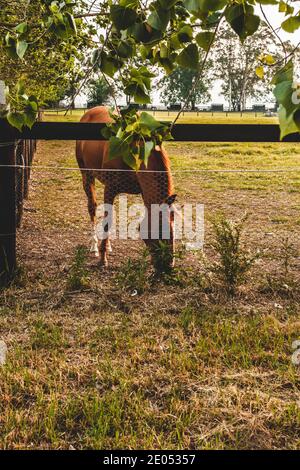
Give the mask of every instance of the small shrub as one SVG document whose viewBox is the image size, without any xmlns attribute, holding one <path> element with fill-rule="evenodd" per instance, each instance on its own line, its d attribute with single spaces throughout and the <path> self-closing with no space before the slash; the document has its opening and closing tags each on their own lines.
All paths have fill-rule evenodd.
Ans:
<svg viewBox="0 0 300 470">
<path fill-rule="evenodd" d="M 153 247 L 151 251 L 154 266 L 155 270 L 158 274 L 171 274 L 173 267 L 173 253 L 171 249 L 170 244 L 166 241 L 159 241 L 158 244 Z"/>
<path fill-rule="evenodd" d="M 245 276 L 259 256 L 259 252 L 252 254 L 242 246 L 241 239 L 247 218 L 247 216 L 243 217 L 240 222 L 234 222 L 225 218 L 223 215 L 220 215 L 213 220 L 213 230 L 215 238 L 212 244 L 213 247 L 219 256 L 219 260 L 215 265 L 213 270 L 220 278 L 224 284 L 228 295 L 234 295 L 238 286 L 245 280 Z"/>
<path fill-rule="evenodd" d="M 145 250 L 140 258 L 136 260 L 129 259 L 124 262 L 121 266 L 115 278 L 118 285 L 121 289 L 131 291 L 131 293 L 136 291 L 139 295 L 143 293 L 149 286 L 149 278 L 148 273 L 149 265 L 148 256 L 149 254 L 147 250 Z"/>
<path fill-rule="evenodd" d="M 73 291 L 80 290 L 88 286 L 88 280 L 89 282 L 88 273 L 86 267 L 86 263 L 88 255 L 88 249 L 84 246 L 77 246 L 75 254 L 74 259 L 69 271 L 69 276 L 67 282 L 67 289 Z"/>
</svg>

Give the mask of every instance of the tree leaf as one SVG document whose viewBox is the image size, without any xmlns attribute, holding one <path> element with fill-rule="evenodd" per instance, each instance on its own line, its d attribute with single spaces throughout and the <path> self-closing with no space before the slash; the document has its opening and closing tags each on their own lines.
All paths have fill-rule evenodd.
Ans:
<svg viewBox="0 0 300 470">
<path fill-rule="evenodd" d="M 258 2 L 257 3 L 265 5 L 276 5 L 278 4 L 278 0 L 258 0 Z"/>
<path fill-rule="evenodd" d="M 295 119 L 293 113 L 289 116 L 286 115 L 286 113 L 285 108 L 281 105 L 280 104 L 279 110 L 278 117 L 279 115 L 280 133 L 280 138 L 281 140 L 286 136 L 290 134 L 298 132 L 300 130 L 300 126 Z"/>
<path fill-rule="evenodd" d="M 300 16 L 293 16 L 295 17 L 290 17 L 281 24 L 283 30 L 284 30 L 289 33 L 294 33 L 299 27 L 300 29 Z"/>
<path fill-rule="evenodd" d="M 73 34 L 77 35 L 77 29 L 76 22 L 73 16 L 68 12 L 66 12 L 66 14 L 67 24 L 70 29 L 73 33 Z"/>
<path fill-rule="evenodd" d="M 148 161 L 151 154 L 153 150 L 154 146 L 154 145 L 153 141 L 146 141 L 144 145 L 144 156 L 143 160 L 146 167 L 148 166 Z"/>
<path fill-rule="evenodd" d="M 111 17 L 113 22 L 115 26 L 118 30 L 125 30 L 132 25 L 133 25 L 138 17 L 136 11 L 130 8 L 119 6 L 121 5 L 112 5 L 110 10 L 111 12 Z"/>
<path fill-rule="evenodd" d="M 18 40 L 16 44 L 16 52 L 19 58 L 22 59 L 23 59 L 28 47 L 28 43 L 26 41 L 22 40 Z"/>
<path fill-rule="evenodd" d="M 191 26 L 189 25 L 184 25 L 179 31 L 177 35 L 177 37 L 180 43 L 184 43 L 189 42 L 193 39 L 193 30 Z"/>
<path fill-rule="evenodd" d="M 140 162 L 135 158 L 133 154 L 128 152 L 129 153 L 124 154 L 123 157 L 123 161 L 132 169 L 136 171 L 140 168 Z"/>
<path fill-rule="evenodd" d="M 292 60 L 290 60 L 287 64 L 278 71 L 277 71 L 272 80 L 272 84 L 276 85 L 281 82 L 284 81 L 293 81 L 294 72 L 294 68 Z"/>
<path fill-rule="evenodd" d="M 100 68 L 102 72 L 111 77 L 113 77 L 118 70 L 119 68 L 119 64 L 118 60 L 112 57 L 109 57 L 106 53 L 102 53 L 101 57 Z"/>
<path fill-rule="evenodd" d="M 25 92 L 25 85 L 23 81 L 24 80 L 19 80 L 17 83 L 16 91 L 19 96 L 22 96 Z"/>
<path fill-rule="evenodd" d="M 109 127 L 106 127 L 102 129 L 101 132 L 102 136 L 107 140 L 109 140 L 111 137 L 111 131 Z"/>
<path fill-rule="evenodd" d="M 17 33 L 22 34 L 26 33 L 28 29 L 28 25 L 27 22 L 23 22 L 19 24 L 14 28 Z"/>
<path fill-rule="evenodd" d="M 257 76 L 261 79 L 265 78 L 264 77 L 264 67 L 262 66 L 258 66 L 257 68 L 256 66 L 255 72 Z"/>
<path fill-rule="evenodd" d="M 23 127 L 25 123 L 25 116 L 23 113 L 19 112 L 9 112 L 7 115 L 7 119 L 10 125 L 16 128 L 21 132 Z"/>
<path fill-rule="evenodd" d="M 128 58 L 132 57 L 134 52 L 134 48 L 132 44 L 128 41 L 120 41 L 117 48 L 118 55 L 122 58 Z"/>
<path fill-rule="evenodd" d="M 157 30 L 164 32 L 166 29 L 170 20 L 170 11 L 162 8 L 155 6 L 155 8 L 152 12 L 147 20 L 147 23 L 152 27 Z"/>
<path fill-rule="evenodd" d="M 138 87 L 134 95 L 134 101 L 138 104 L 147 104 L 151 103 L 151 99 L 150 97 L 142 88 Z"/>
<path fill-rule="evenodd" d="M 207 12 L 212 11 L 217 11 L 221 10 L 227 5 L 228 1 L 226 0 L 200 0 L 199 2 L 200 6 L 200 10 L 207 13 Z"/>
<path fill-rule="evenodd" d="M 162 123 L 158 121 L 152 116 L 148 113 L 146 112 L 142 112 L 140 118 L 140 124 L 145 126 L 152 131 L 153 131 L 161 127 L 162 127 Z"/>
<path fill-rule="evenodd" d="M 253 35 L 259 27 L 260 23 L 260 19 L 257 15 L 253 15 L 254 7 L 248 4 L 234 4 L 228 8 L 225 15 L 228 22 L 232 28 L 239 36 L 242 42 L 249 36 Z"/>
<path fill-rule="evenodd" d="M 204 32 L 200 32 L 196 37 L 196 41 L 198 45 L 206 51 L 208 51 L 213 40 L 214 36 L 213 32 L 205 31 Z"/>
<path fill-rule="evenodd" d="M 144 86 L 143 83 L 138 83 L 138 81 L 131 83 L 125 87 L 124 92 L 125 94 L 129 96 L 133 96 L 136 103 L 139 104 L 146 104 L 151 102 L 150 96 L 148 95 Z"/>
<path fill-rule="evenodd" d="M 37 112 L 32 110 L 33 109 L 28 108 L 25 112 L 24 117 L 25 115 L 25 125 L 29 127 L 31 129 L 34 124 L 36 121 L 37 116 Z"/>
<path fill-rule="evenodd" d="M 274 94 L 279 104 L 283 105 L 285 109 L 287 117 L 289 117 L 295 110 L 295 105 L 293 102 L 292 97 L 294 93 L 293 82 L 289 81 L 284 81 L 282 82 L 277 84 L 274 90 Z"/>
<path fill-rule="evenodd" d="M 109 154 L 108 156 L 109 160 L 116 159 L 114 158 L 122 157 L 122 158 L 129 153 L 129 145 L 123 140 L 115 136 L 114 136 L 109 139 Z"/>
<path fill-rule="evenodd" d="M 188 11 L 197 13 L 201 11 L 202 12 L 206 13 L 210 11 L 215 11 L 222 10 L 228 2 L 227 0 L 185 0 L 184 5 Z"/>
<path fill-rule="evenodd" d="M 198 11 L 200 8 L 200 0 L 184 0 L 184 5 L 187 10 L 191 12 L 198 12 Z"/>
<path fill-rule="evenodd" d="M 181 52 L 177 58 L 177 62 L 181 67 L 188 68 L 195 70 L 199 69 L 198 68 L 199 60 L 199 52 L 197 47 L 196 44 L 190 44 Z"/>
<path fill-rule="evenodd" d="M 158 1 L 162 8 L 166 9 L 170 9 L 177 3 L 178 3 L 179 0 L 158 0 Z"/>
</svg>

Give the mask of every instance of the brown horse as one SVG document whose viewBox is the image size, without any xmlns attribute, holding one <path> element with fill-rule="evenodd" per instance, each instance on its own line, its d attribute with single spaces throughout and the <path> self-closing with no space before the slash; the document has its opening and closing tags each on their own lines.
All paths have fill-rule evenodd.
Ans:
<svg viewBox="0 0 300 470">
<path fill-rule="evenodd" d="M 109 145 L 108 141 L 77 141 L 76 148 L 76 158 L 82 173 L 83 186 L 88 199 L 88 208 L 93 228 L 93 245 L 92 250 L 98 257 L 99 253 L 98 240 L 96 232 L 96 211 L 97 207 L 95 185 L 96 178 L 104 184 L 104 204 L 112 205 L 116 196 L 121 193 L 134 194 L 141 194 L 146 208 L 146 219 L 147 234 L 143 233 L 143 238 L 150 251 L 154 264 L 156 264 L 159 242 L 163 237 L 161 229 L 161 219 L 158 239 L 153 240 L 151 236 L 151 215 L 154 205 L 166 204 L 171 208 L 175 198 L 173 194 L 173 185 L 169 158 L 164 148 L 156 146 L 149 158 L 147 168 L 143 165 L 138 172 L 132 171 L 124 162 L 122 158 L 117 158 L 113 160 L 108 160 Z M 100 106 L 90 110 L 82 117 L 81 122 L 90 123 L 105 123 L 112 122 L 107 107 Z M 167 221 L 169 235 L 166 243 L 170 257 L 170 264 L 173 264 L 174 244 L 174 213 L 170 208 Z M 110 243 L 107 235 L 101 242 L 100 246 L 101 264 L 108 266 L 107 253 L 110 248 Z M 104 229 L 108 234 L 110 227 L 105 225 Z"/>
</svg>

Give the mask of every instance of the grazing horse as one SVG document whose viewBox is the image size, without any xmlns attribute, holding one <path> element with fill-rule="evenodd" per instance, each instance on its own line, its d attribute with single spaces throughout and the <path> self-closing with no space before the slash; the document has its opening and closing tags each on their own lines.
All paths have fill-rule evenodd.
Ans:
<svg viewBox="0 0 300 470">
<path fill-rule="evenodd" d="M 166 243 L 170 257 L 169 265 L 173 265 L 174 243 L 174 213 L 171 207 L 175 200 L 173 193 L 173 184 L 169 158 L 166 152 L 162 147 L 156 146 L 149 158 L 147 167 L 143 164 L 140 171 L 135 172 L 120 158 L 109 160 L 108 156 L 110 144 L 106 141 L 77 141 L 76 148 L 76 158 L 82 174 L 83 186 L 88 199 L 88 209 L 92 224 L 93 236 L 93 246 L 91 250 L 99 257 L 98 239 L 96 231 L 96 211 L 97 207 L 95 185 L 96 177 L 104 186 L 104 204 L 112 205 L 116 196 L 121 193 L 134 194 L 141 194 L 146 208 L 146 219 L 147 234 L 143 233 L 143 238 L 151 254 L 154 265 L 158 266 L 157 259 L 157 253 L 159 252 L 160 242 L 163 238 L 160 222 L 158 239 L 153 240 L 151 236 L 151 215 L 154 205 L 167 204 L 168 208 L 167 215 L 168 231 L 169 235 Z M 106 107 L 100 106 L 87 111 L 80 121 L 84 123 L 108 123 L 112 120 Z M 110 248 L 110 243 L 107 235 L 100 243 L 101 265 L 108 266 L 107 252 Z M 103 230 L 108 233 L 110 228 L 106 225 Z"/>
</svg>

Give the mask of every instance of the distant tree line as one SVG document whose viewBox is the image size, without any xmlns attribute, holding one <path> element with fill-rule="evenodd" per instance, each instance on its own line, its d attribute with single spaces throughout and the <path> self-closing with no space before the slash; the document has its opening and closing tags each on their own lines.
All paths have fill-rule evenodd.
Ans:
<svg viewBox="0 0 300 470">
<path fill-rule="evenodd" d="M 271 74 L 274 73 L 274 68 L 282 66 L 282 61 L 284 57 L 284 50 L 279 39 L 272 37 L 268 27 L 263 23 L 254 35 L 250 36 L 242 43 L 229 26 L 225 24 L 219 29 L 219 39 L 212 52 L 212 59 L 207 64 L 201 79 L 194 85 L 197 71 L 179 68 L 159 81 L 158 85 L 161 90 L 162 102 L 167 105 L 178 103 L 185 103 L 188 96 L 187 108 L 193 109 L 199 104 L 204 104 L 211 100 L 211 90 L 216 80 L 220 83 L 220 93 L 228 103 L 231 110 L 236 111 L 241 111 L 245 109 L 249 100 L 255 100 L 260 101 L 274 98 L 271 94 L 270 82 Z M 264 70 L 260 66 L 262 57 L 265 62 L 269 62 L 270 68 Z M 285 42 L 284 47 L 287 54 L 293 50 L 292 44 Z M 272 67 L 275 63 L 280 65 Z"/>
</svg>

